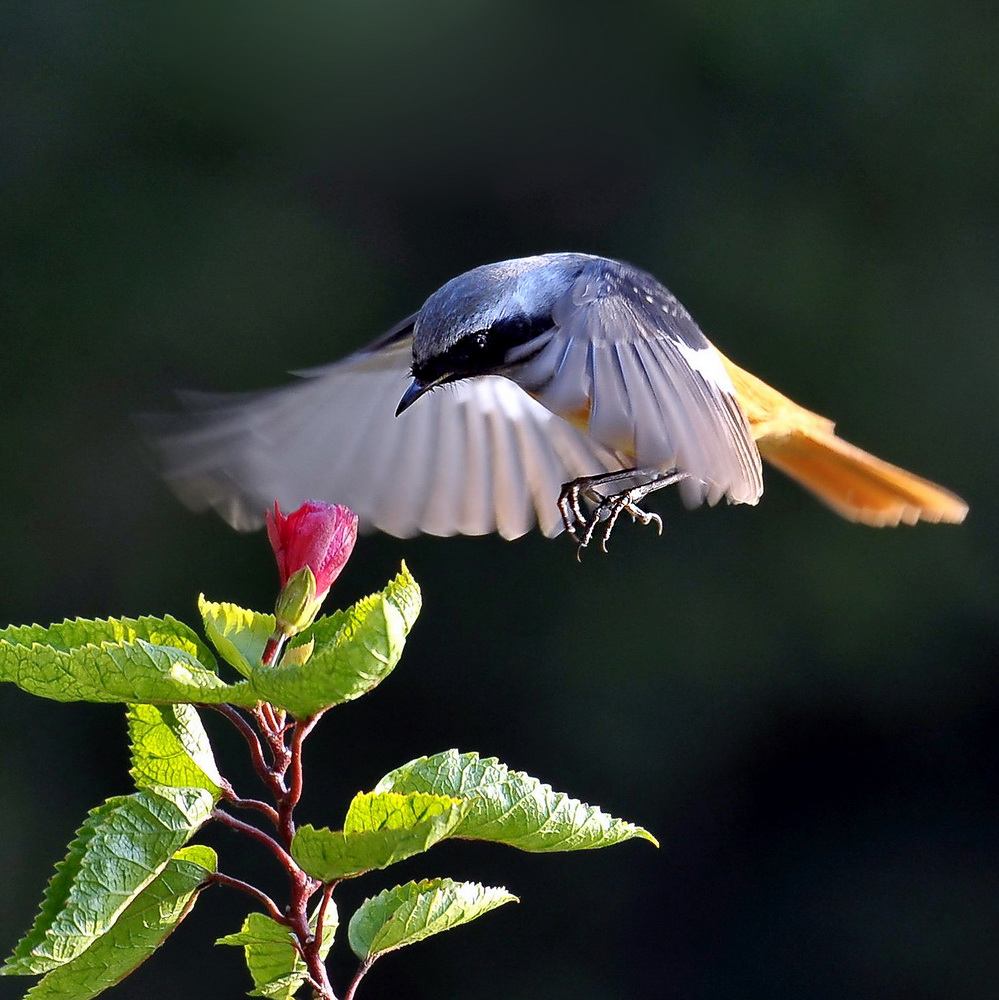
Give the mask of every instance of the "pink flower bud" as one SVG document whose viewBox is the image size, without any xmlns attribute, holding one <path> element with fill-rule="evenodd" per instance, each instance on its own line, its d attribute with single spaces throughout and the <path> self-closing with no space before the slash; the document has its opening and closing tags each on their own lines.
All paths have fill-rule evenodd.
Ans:
<svg viewBox="0 0 999 1000">
<path fill-rule="evenodd" d="M 338 576 L 353 550 L 357 535 L 358 517 L 346 506 L 306 500 L 298 509 L 287 515 L 282 514 L 276 502 L 273 513 L 267 511 L 267 529 L 269 540 L 277 560 L 282 588 L 298 572 L 308 565 L 315 578 L 317 599 L 321 602 Z"/>
</svg>

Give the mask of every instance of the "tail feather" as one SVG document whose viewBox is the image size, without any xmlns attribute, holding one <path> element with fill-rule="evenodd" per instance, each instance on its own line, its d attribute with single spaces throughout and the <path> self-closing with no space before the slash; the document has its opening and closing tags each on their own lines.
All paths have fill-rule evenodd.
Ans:
<svg viewBox="0 0 999 1000">
<path fill-rule="evenodd" d="M 929 481 L 879 459 L 836 436 L 829 427 L 795 429 L 788 434 L 762 437 L 757 443 L 764 458 L 809 490 L 843 517 L 872 526 L 895 526 L 900 523 L 913 524 L 919 521 L 953 523 L 962 523 L 968 510 L 967 504 L 953 493 Z"/>
</svg>

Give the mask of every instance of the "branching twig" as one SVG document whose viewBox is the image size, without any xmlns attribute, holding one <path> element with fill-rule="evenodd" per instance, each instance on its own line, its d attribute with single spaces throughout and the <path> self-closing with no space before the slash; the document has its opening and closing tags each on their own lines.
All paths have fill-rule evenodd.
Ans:
<svg viewBox="0 0 999 1000">
<path fill-rule="evenodd" d="M 262 748 L 258 737 L 251 726 L 239 711 L 229 704 L 205 704 L 199 707 L 209 708 L 221 714 L 233 724 L 244 738 L 248 746 L 255 771 L 269 788 L 275 791 L 272 768 L 264 758 Z"/>
<path fill-rule="evenodd" d="M 213 810 L 212 817 L 232 829 L 264 844 L 278 859 L 289 877 L 290 889 L 289 905 L 283 913 L 265 893 L 248 884 L 224 875 L 218 875 L 213 880 L 242 890 L 255 898 L 273 918 L 290 929 L 295 949 L 301 956 L 308 971 L 306 980 L 320 1000 L 337 1000 L 321 955 L 324 918 L 336 883 L 325 883 L 317 915 L 315 931 L 310 927 L 309 901 L 322 884 L 301 869 L 290 853 L 295 831 L 294 812 L 303 792 L 303 743 L 322 713 L 309 719 L 289 722 L 286 713 L 266 703 L 258 703 L 251 712 L 258 730 L 238 711 L 229 705 L 211 705 L 235 725 L 248 744 L 256 771 L 273 796 L 274 804 L 238 796 L 227 781 L 222 786 L 224 800 L 235 807 L 253 809 L 268 817 L 278 830 L 275 837 L 219 808 Z M 350 987 L 350 997 L 368 966 L 362 965 Z M 271 764 L 265 759 L 261 739 L 266 742 L 271 758 Z"/>
<path fill-rule="evenodd" d="M 290 762 L 290 752 L 286 744 L 283 726 L 278 726 L 272 707 L 267 703 L 258 703 L 253 710 L 253 715 L 268 744 L 273 760 L 273 766 L 270 770 L 271 778 L 276 795 L 283 793 L 286 789 L 283 778 Z"/>
<path fill-rule="evenodd" d="M 353 1000 L 358 986 L 361 980 L 371 966 L 371 961 L 369 960 L 361 963 L 358 968 L 356 973 L 348 987 L 347 991 L 344 995 L 343 1000 Z"/>
<path fill-rule="evenodd" d="M 223 780 L 222 789 L 224 800 L 233 806 L 239 808 L 253 809 L 266 815 L 273 824 L 277 826 L 280 818 L 277 810 L 267 803 L 260 800 L 244 798 L 237 795 L 228 782 Z"/>
<path fill-rule="evenodd" d="M 252 885 L 241 880 L 216 872 L 209 877 L 208 882 L 232 887 L 250 895 L 263 905 L 272 919 L 281 924 L 287 925 L 287 919 L 272 899 L 263 892 Z"/>
<path fill-rule="evenodd" d="M 319 715 L 310 719 L 296 722 L 292 729 L 292 736 L 289 751 L 289 764 L 290 776 L 286 784 L 287 790 L 279 802 L 280 824 L 281 832 L 289 846 L 295 832 L 293 813 L 301 797 L 303 782 L 302 750 L 304 740 L 318 721 Z"/>
<path fill-rule="evenodd" d="M 322 947 L 323 934 L 326 911 L 329 905 L 334 888 L 337 883 L 334 881 L 325 883 L 319 905 L 317 913 L 315 937 L 319 947 Z"/>
<path fill-rule="evenodd" d="M 279 842 L 258 828 L 216 808 L 210 816 L 233 829 L 249 836 L 266 846 L 279 860 L 289 873 L 296 874 L 301 871 L 292 857 Z"/>
</svg>

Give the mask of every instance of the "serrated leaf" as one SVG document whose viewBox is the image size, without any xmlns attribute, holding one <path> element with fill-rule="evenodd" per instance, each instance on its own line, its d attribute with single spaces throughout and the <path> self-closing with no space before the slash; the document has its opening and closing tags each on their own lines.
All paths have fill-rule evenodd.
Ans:
<svg viewBox="0 0 999 1000">
<path fill-rule="evenodd" d="M 344 831 L 348 833 L 358 833 L 411 830 L 423 823 L 463 812 L 467 801 L 459 798 L 424 793 L 362 792 L 356 795 L 349 805 L 344 823 Z"/>
<path fill-rule="evenodd" d="M 217 768 L 209 739 L 196 709 L 190 705 L 162 706 L 142 704 L 129 706 L 128 723 L 132 760 L 131 773 L 137 788 L 161 786 L 206 788 L 217 802 L 220 796 L 222 780 Z"/>
<path fill-rule="evenodd" d="M 233 604 L 210 602 L 201 594 L 197 603 L 205 626 L 206 634 L 222 658 L 245 677 L 249 677 L 260 665 L 261 656 L 268 638 L 275 632 L 275 617 L 245 609 Z"/>
<path fill-rule="evenodd" d="M 420 588 L 411 574 L 405 561 L 402 561 L 399 574 L 390 582 L 385 592 L 386 598 L 392 602 L 403 618 L 407 634 L 412 629 L 422 609 L 422 596 Z"/>
<path fill-rule="evenodd" d="M 342 832 L 305 825 L 298 829 L 291 845 L 291 854 L 306 873 L 324 883 L 383 868 L 424 851 L 451 833 L 467 813 L 470 803 L 462 799 L 427 794 L 361 793 L 351 802 Z"/>
<path fill-rule="evenodd" d="M 294 639 L 294 647 L 313 641 L 315 645 L 311 657 L 303 664 L 256 667 L 248 682 L 257 693 L 258 698 L 285 709 L 298 718 L 308 718 L 329 707 L 357 698 L 376 686 L 390 673 L 400 658 L 406 638 L 420 608 L 420 590 L 404 565 L 400 572 L 383 591 L 363 599 L 349 609 L 321 619 Z"/>
<path fill-rule="evenodd" d="M 0 630 L 0 641 L 29 648 L 36 644 L 68 652 L 85 645 L 133 643 L 142 640 L 155 646 L 168 646 L 180 649 L 212 670 L 217 665 L 210 649 L 189 626 L 168 615 L 163 618 L 144 616 L 137 619 L 126 618 L 114 619 L 68 619 L 50 626 L 31 625 L 10 627 Z"/>
<path fill-rule="evenodd" d="M 374 791 L 422 792 L 471 798 L 472 804 L 468 814 L 451 836 L 500 842 L 526 851 L 547 852 L 591 849 L 609 846 L 633 838 L 643 838 L 658 846 L 656 839 L 645 829 L 609 815 L 598 808 L 577 800 L 522 772 L 512 771 L 494 758 L 482 758 L 476 753 L 461 753 L 452 750 L 429 757 L 421 757 L 389 773 L 378 782 Z"/>
<path fill-rule="evenodd" d="M 505 903 L 519 901 L 504 888 L 439 878 L 420 882 L 412 882 L 385 891 L 365 901 L 353 915 L 348 926 L 348 937 L 351 948 L 362 961 L 368 963 L 383 954 L 468 922 Z"/>
<path fill-rule="evenodd" d="M 153 703 L 227 702 L 252 706 L 256 697 L 242 685 L 228 685 L 216 674 L 214 657 L 190 629 L 173 619 L 146 619 L 72 620 L 46 628 L 39 626 L 13 627 L 0 631 L 0 680 L 10 681 L 32 694 L 58 701 Z"/>
<path fill-rule="evenodd" d="M 47 972 L 78 957 L 111 927 L 127 906 L 163 869 L 169 860 L 210 816 L 215 801 L 207 789 L 155 787 L 111 799 L 91 811 L 47 887 L 38 918 L 0 971 L 4 974 L 35 974 Z"/>
<path fill-rule="evenodd" d="M 219 939 L 215 944 L 241 946 L 255 987 L 249 995 L 267 997 L 273 1000 L 289 1000 L 305 981 L 307 974 L 306 965 L 293 945 L 291 931 L 265 914 L 251 913 L 246 918 L 240 931 Z M 324 915 L 320 956 L 324 959 L 334 940 L 338 922 L 335 904 L 330 899 Z M 309 923 L 316 930 L 318 907 Z"/>
<path fill-rule="evenodd" d="M 201 887 L 216 868 L 215 851 L 200 845 L 180 849 L 167 863 L 160 874 L 147 885 L 120 915 L 111 928 L 74 959 L 52 970 L 26 994 L 25 1000 L 89 1000 L 128 975 L 156 950 L 189 912 Z"/>
</svg>

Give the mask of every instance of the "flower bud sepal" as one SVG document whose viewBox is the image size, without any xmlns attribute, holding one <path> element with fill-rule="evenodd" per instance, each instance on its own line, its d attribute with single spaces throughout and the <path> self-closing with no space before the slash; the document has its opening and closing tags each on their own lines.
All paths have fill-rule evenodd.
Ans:
<svg viewBox="0 0 999 1000">
<path fill-rule="evenodd" d="M 328 593 L 329 588 L 318 594 L 316 576 L 309 566 L 305 565 L 291 575 L 279 593 L 275 606 L 275 631 L 268 641 L 261 658 L 264 665 L 272 666 L 276 664 L 286 640 L 312 625 Z"/>
</svg>

